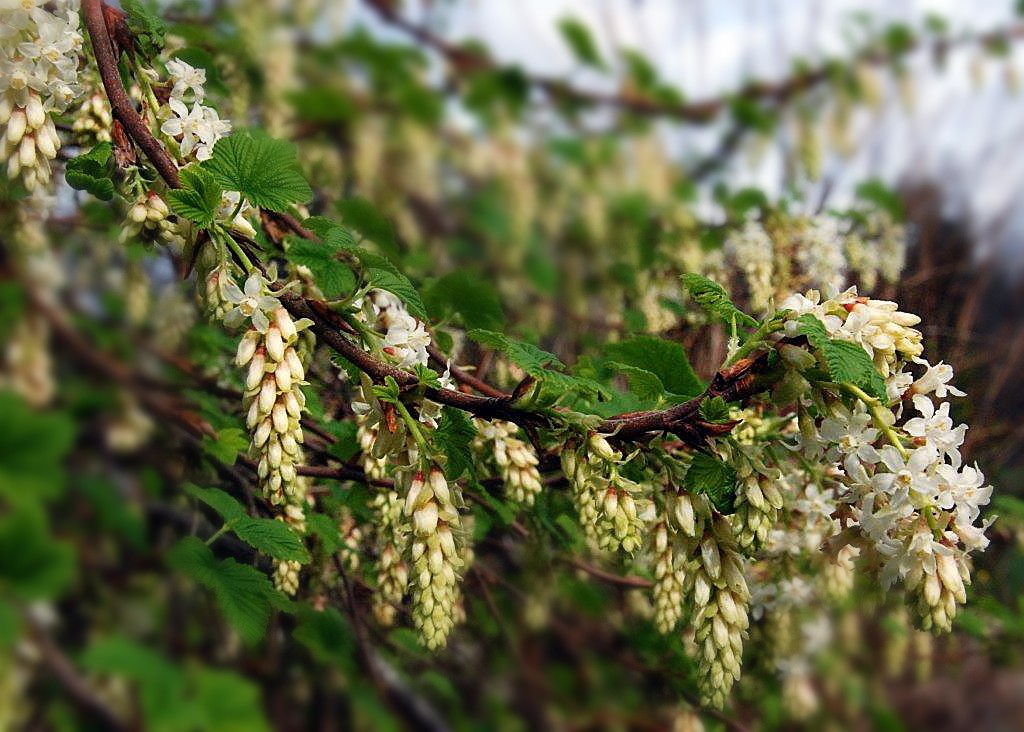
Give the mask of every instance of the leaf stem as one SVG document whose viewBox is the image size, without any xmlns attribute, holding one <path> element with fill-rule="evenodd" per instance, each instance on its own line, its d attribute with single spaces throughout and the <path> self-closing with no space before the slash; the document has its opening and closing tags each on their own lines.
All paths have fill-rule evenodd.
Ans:
<svg viewBox="0 0 1024 732">
<path fill-rule="evenodd" d="M 909 458 L 909 453 L 896 432 L 886 420 L 883 412 L 887 412 L 891 415 L 878 399 L 869 395 L 856 385 L 848 383 L 841 383 L 836 386 L 862 401 L 868 409 L 876 426 L 886 437 L 891 444 L 896 448 L 903 460 Z"/>
</svg>

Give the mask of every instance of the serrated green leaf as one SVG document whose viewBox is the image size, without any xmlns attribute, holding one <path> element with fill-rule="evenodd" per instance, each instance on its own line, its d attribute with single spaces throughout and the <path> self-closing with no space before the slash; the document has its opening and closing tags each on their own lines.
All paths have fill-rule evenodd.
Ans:
<svg viewBox="0 0 1024 732">
<path fill-rule="evenodd" d="M 128 26 L 138 51 L 145 59 L 151 59 L 163 48 L 166 26 L 156 9 L 154 4 L 140 0 L 122 0 L 121 7 L 127 15 Z"/>
<path fill-rule="evenodd" d="M 257 130 L 240 130 L 216 142 L 211 159 L 201 163 L 203 167 L 214 175 L 225 190 L 238 191 L 256 207 L 277 211 L 285 211 L 290 205 L 306 203 L 312 198 L 312 191 L 300 171 L 293 143 L 273 138 Z"/>
<path fill-rule="evenodd" d="M 167 564 L 212 591 L 224 616 L 245 642 L 253 646 L 264 636 L 272 605 L 285 598 L 275 598 L 278 593 L 264 574 L 253 567 L 239 563 L 232 558 L 218 561 L 207 546 L 196 537 L 186 537 L 172 547 L 167 556 Z"/>
<path fill-rule="evenodd" d="M 424 295 L 424 301 L 428 310 L 435 319 L 442 319 L 456 313 L 465 328 L 499 329 L 503 327 L 505 320 L 500 299 L 494 286 L 469 272 L 460 270 L 449 274 L 436 281 Z"/>
<path fill-rule="evenodd" d="M 853 384 L 871 396 L 884 401 L 888 398 L 885 382 L 867 353 L 861 346 L 855 343 L 830 338 L 822 323 L 812 314 L 806 313 L 798 318 L 799 331 L 823 357 L 828 367 L 833 382 Z"/>
<path fill-rule="evenodd" d="M 203 439 L 202 446 L 205 451 L 220 462 L 226 465 L 234 465 L 237 459 L 238 454 L 246 449 L 249 443 L 248 435 L 241 429 L 232 427 L 218 430 L 216 440 L 207 436 Z"/>
<path fill-rule="evenodd" d="M 700 414 L 705 421 L 713 423 L 722 422 L 728 420 L 730 409 L 728 403 L 720 396 L 716 396 L 703 400 L 700 404 Z"/>
<path fill-rule="evenodd" d="M 308 562 L 310 558 L 309 554 L 300 537 L 291 527 L 282 520 L 276 519 L 252 518 L 245 515 L 234 519 L 229 522 L 230 527 L 238 537 L 259 551 L 276 559 L 290 561 Z"/>
<path fill-rule="evenodd" d="M 324 244 L 336 250 L 341 249 L 352 249 L 356 247 L 356 243 L 352 234 L 347 228 L 324 216 L 315 216 L 305 219 L 302 223 L 304 227 L 312 232 L 322 240 Z"/>
<path fill-rule="evenodd" d="M 201 167 L 195 165 L 182 169 L 180 175 L 181 187 L 167 192 L 168 206 L 175 213 L 202 228 L 208 228 L 215 221 L 223 190 L 217 179 L 209 172 Z"/>
<path fill-rule="evenodd" d="M 313 275 L 317 285 L 327 298 L 338 298 L 352 291 L 356 284 L 356 277 L 349 266 L 334 258 L 334 250 L 325 243 L 302 240 L 291 243 L 287 251 L 287 257 L 294 264 L 307 267 Z"/>
<path fill-rule="evenodd" d="M 707 495 L 709 499 L 718 511 L 724 514 L 733 513 L 736 490 L 736 472 L 731 466 L 717 458 L 703 453 L 696 453 L 687 471 L 684 483 L 688 491 Z"/>
<path fill-rule="evenodd" d="M 96 145 L 89 151 L 73 158 L 67 162 L 65 169 L 65 178 L 70 186 L 75 189 L 87 191 L 101 200 L 108 201 L 112 199 L 115 189 L 111 179 L 110 164 L 112 146 L 110 142 L 103 142 Z"/>
<path fill-rule="evenodd" d="M 739 326 L 744 326 L 756 328 L 758 324 L 755 319 L 738 309 L 732 302 L 728 294 L 722 286 L 707 278 L 697 274 L 688 273 L 681 276 L 682 283 L 689 293 L 692 299 L 709 313 L 728 325 L 734 321 Z"/>
<path fill-rule="evenodd" d="M 689 362 L 686 350 L 681 344 L 652 336 L 638 336 L 628 340 L 607 345 L 605 353 L 609 359 L 637 368 L 643 369 L 656 375 L 667 392 L 685 397 L 691 397 L 701 393 L 705 387 L 704 383 L 698 378 Z"/>
<path fill-rule="evenodd" d="M 578 20 L 571 18 L 560 19 L 558 26 L 563 38 L 572 51 L 576 59 L 583 64 L 599 69 L 605 69 L 606 65 L 588 28 Z"/>
<path fill-rule="evenodd" d="M 428 321 L 428 315 L 426 309 L 419 293 L 408 278 L 386 257 L 362 248 L 351 250 L 362 264 L 366 278 L 371 286 L 390 292 L 402 300 L 410 314 L 424 321 Z"/>
<path fill-rule="evenodd" d="M 650 371 L 616 361 L 612 361 L 607 364 L 626 377 L 630 391 L 645 403 L 656 404 L 665 394 L 665 388 L 658 376 Z"/>
<path fill-rule="evenodd" d="M 472 474 L 474 467 L 472 442 L 476 435 L 476 430 L 466 413 L 452 407 L 444 406 L 437 427 L 432 436 L 434 442 L 447 458 L 445 473 L 449 481 L 455 480 L 468 471 Z"/>
<path fill-rule="evenodd" d="M 187 483 L 184 487 L 185 493 L 212 508 L 226 523 L 242 517 L 246 516 L 245 508 L 234 498 L 222 490 L 215 488 L 203 488 Z"/>
</svg>

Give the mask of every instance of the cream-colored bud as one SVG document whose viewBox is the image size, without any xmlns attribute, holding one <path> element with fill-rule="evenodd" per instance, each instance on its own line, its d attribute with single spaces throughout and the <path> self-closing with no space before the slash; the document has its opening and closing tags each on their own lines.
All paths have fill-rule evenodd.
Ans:
<svg viewBox="0 0 1024 732">
<path fill-rule="evenodd" d="M 5 134 L 5 138 L 7 143 L 12 146 L 19 144 L 25 132 L 27 123 L 25 113 L 21 110 L 17 108 L 11 115 L 7 123 Z"/>
<path fill-rule="evenodd" d="M 275 431 L 281 434 L 288 432 L 289 428 L 289 422 L 287 412 L 283 404 L 278 403 L 273 406 L 271 414 Z"/>
<path fill-rule="evenodd" d="M 46 119 L 46 115 L 40 97 L 35 94 L 30 94 L 25 107 L 25 113 L 26 121 L 30 129 L 37 129 L 43 125 Z"/>
<path fill-rule="evenodd" d="M 290 341 L 298 334 L 294 323 L 290 315 L 286 309 L 282 307 L 276 309 L 274 313 L 274 321 L 281 335 L 286 342 Z"/>
<path fill-rule="evenodd" d="M 285 345 L 280 330 L 276 327 L 272 326 L 267 330 L 266 337 L 266 348 L 268 356 L 275 362 L 279 362 L 283 361 L 285 352 Z"/>
<path fill-rule="evenodd" d="M 268 376 L 263 380 L 258 397 L 259 408 L 261 412 L 265 414 L 270 412 L 274 405 L 276 400 L 277 392 L 276 382 L 273 376 Z"/>
<path fill-rule="evenodd" d="M 415 511 L 413 515 L 413 527 L 417 536 L 427 536 L 431 534 L 436 530 L 438 519 L 437 503 L 429 502 Z"/>
<path fill-rule="evenodd" d="M 236 353 L 235 364 L 240 367 L 244 366 L 250 362 L 256 352 L 260 337 L 260 334 L 254 330 L 250 330 L 240 339 Z"/>
</svg>

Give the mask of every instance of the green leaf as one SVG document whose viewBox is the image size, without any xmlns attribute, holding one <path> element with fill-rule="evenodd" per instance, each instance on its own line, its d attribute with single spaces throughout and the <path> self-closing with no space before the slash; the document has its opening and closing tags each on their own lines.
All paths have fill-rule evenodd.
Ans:
<svg viewBox="0 0 1024 732">
<path fill-rule="evenodd" d="M 705 399 L 701 402 L 699 411 L 701 416 L 705 421 L 713 423 L 719 423 L 728 420 L 730 409 L 728 403 L 720 396 L 717 395 L 709 399 Z"/>
<path fill-rule="evenodd" d="M 240 130 L 216 142 L 211 159 L 201 165 L 214 175 L 220 184 L 227 190 L 238 191 L 256 207 L 277 211 L 285 211 L 289 205 L 307 203 L 312 197 L 312 191 L 300 171 L 295 147 L 292 143 L 270 137 L 262 132 L 254 130 Z"/>
<path fill-rule="evenodd" d="M 75 479 L 74 487 L 90 504 L 100 527 L 118 537 L 123 538 L 130 547 L 139 550 L 146 548 L 146 527 L 141 511 L 127 499 L 110 480 L 87 476 Z"/>
<path fill-rule="evenodd" d="M 135 42 L 136 49 L 147 60 L 153 58 L 163 48 L 166 25 L 157 11 L 154 3 L 141 0 L 122 0 L 121 7 L 127 14 L 128 27 Z"/>
<path fill-rule="evenodd" d="M 263 714 L 263 697 L 260 687 L 253 682 L 235 673 L 215 669 L 201 668 L 195 672 L 192 681 L 194 698 L 192 700 L 199 722 L 196 728 L 221 732 L 270 732 L 271 728 Z"/>
<path fill-rule="evenodd" d="M 199 166 L 194 165 L 180 170 L 181 188 L 170 190 L 167 194 L 169 208 L 175 213 L 202 228 L 209 228 L 215 221 L 223 190 L 217 179 L 210 172 Z"/>
<path fill-rule="evenodd" d="M 0 519 L 0 594 L 8 592 L 25 601 L 57 598 L 73 579 L 76 567 L 74 551 L 70 545 L 53 539 L 44 513 L 39 507 L 26 504 L 17 508 Z"/>
<path fill-rule="evenodd" d="M 111 161 L 112 146 L 110 142 L 103 142 L 98 144 L 89 151 L 69 160 L 65 168 L 65 177 L 69 185 L 74 189 L 87 191 L 101 200 L 108 201 L 112 199 L 115 190 L 111 175 Z"/>
<path fill-rule="evenodd" d="M 329 448 L 330 453 L 342 462 L 347 462 L 361 450 L 358 440 L 358 429 L 356 424 L 352 419 L 339 422 L 333 422 L 323 425 L 331 434 L 335 436 L 336 440 Z"/>
<path fill-rule="evenodd" d="M 16 325 L 20 322 L 21 316 L 25 309 L 26 302 L 24 289 L 18 281 L 12 279 L 0 283 L 0 342 L 6 343 Z"/>
<path fill-rule="evenodd" d="M 306 520 L 308 533 L 315 536 L 322 545 L 326 552 L 332 554 L 337 551 L 344 545 L 337 522 L 329 516 L 323 513 L 316 512 L 307 515 Z"/>
<path fill-rule="evenodd" d="M 41 413 L 33 411 L 17 396 L 8 392 L 0 392 L 0 450 L 0 495 L 15 503 L 31 502 L 54 497 L 60 494 L 65 486 L 66 474 L 62 464 L 75 439 L 74 424 L 68 415 L 61 413 Z"/>
<path fill-rule="evenodd" d="M 245 508 L 234 498 L 222 490 L 215 488 L 203 488 L 187 483 L 184 487 L 185 493 L 210 507 L 227 523 L 246 516 Z"/>
<path fill-rule="evenodd" d="M 495 330 L 504 327 L 505 319 L 500 299 L 494 286 L 481 278 L 467 271 L 461 270 L 451 273 L 437 280 L 423 296 L 428 311 L 436 319 L 442 319 L 456 313 L 465 328 L 481 328 Z"/>
<path fill-rule="evenodd" d="M 360 248 L 354 250 L 354 254 L 358 257 L 364 268 L 368 282 L 375 288 L 385 290 L 392 293 L 401 299 L 410 313 L 421 320 L 425 321 L 429 319 L 426 309 L 419 293 L 409 280 L 387 257 Z"/>
<path fill-rule="evenodd" d="M 703 453 L 696 453 L 685 475 L 685 487 L 689 491 L 706 495 L 718 511 L 724 514 L 731 514 L 734 510 L 734 503 L 736 491 L 736 472 L 731 466 L 717 458 Z"/>
<path fill-rule="evenodd" d="M 703 276 L 691 273 L 687 273 L 680 277 L 691 298 L 695 301 L 710 314 L 716 317 L 729 326 L 734 321 L 738 325 L 756 328 L 758 324 L 755 319 L 738 309 L 732 302 L 728 294 L 722 286 Z"/>
<path fill-rule="evenodd" d="M 582 22 L 572 18 L 565 18 L 560 20 L 558 26 L 563 38 L 572 51 L 576 59 L 585 65 L 600 69 L 605 69 L 606 65 L 589 30 Z"/>
<path fill-rule="evenodd" d="M 356 242 L 350 230 L 325 216 L 312 216 L 302 222 L 304 227 L 316 234 L 326 245 L 336 250 L 341 249 L 356 249 Z"/>
<path fill-rule="evenodd" d="M 308 648 L 316 659 L 324 663 L 333 663 L 344 669 L 351 668 L 353 664 L 354 642 L 350 628 L 339 612 L 332 607 L 322 611 L 316 611 L 307 607 L 303 607 L 298 611 L 299 623 L 293 634 L 294 638 Z"/>
<path fill-rule="evenodd" d="M 628 382 L 630 391 L 645 403 L 655 404 L 665 396 L 665 388 L 660 378 L 650 371 L 616 361 L 612 361 L 607 364 L 626 377 Z"/>
<path fill-rule="evenodd" d="M 643 369 L 657 376 L 667 392 L 686 397 L 691 397 L 701 393 L 705 386 L 695 373 L 690 363 L 685 349 L 681 344 L 651 336 L 638 336 L 625 341 L 611 344 L 606 348 L 606 355 L 613 360 L 637 368 Z"/>
<path fill-rule="evenodd" d="M 254 518 L 243 516 L 229 522 L 230 527 L 238 537 L 259 551 L 276 559 L 290 561 L 308 562 L 310 558 L 309 554 L 300 537 L 291 527 L 282 520 L 276 519 Z"/>
<path fill-rule="evenodd" d="M 167 556 L 167 564 L 212 591 L 224 616 L 246 643 L 253 645 L 263 637 L 269 620 L 271 607 L 287 601 L 279 595 L 265 575 L 253 567 L 239 563 L 232 558 L 218 561 L 207 546 L 196 537 L 186 537 L 172 547 Z"/>
<path fill-rule="evenodd" d="M 476 431 L 466 412 L 445 405 L 442 410 L 438 426 L 433 435 L 433 441 L 447 457 L 445 473 L 448 480 L 455 480 L 468 470 L 472 475 L 474 466 L 472 442 L 476 435 Z"/>
<path fill-rule="evenodd" d="M 234 465 L 239 453 L 247 449 L 249 442 L 247 434 L 239 428 L 225 428 L 217 431 L 217 438 L 204 437 L 202 444 L 203 449 L 216 460 L 226 465 Z"/>
<path fill-rule="evenodd" d="M 369 200 L 361 197 L 354 197 L 338 201 L 335 206 L 342 218 L 344 223 L 364 238 L 377 244 L 382 250 L 391 255 L 398 255 L 398 250 L 392 225 L 377 209 Z"/>
<path fill-rule="evenodd" d="M 872 396 L 883 401 L 887 400 L 887 392 L 885 382 L 867 353 L 861 346 L 855 343 L 830 338 L 820 320 L 810 313 L 799 316 L 799 331 L 823 357 L 828 367 L 833 382 L 853 384 Z"/>
<path fill-rule="evenodd" d="M 356 277 L 349 266 L 335 259 L 335 250 L 325 242 L 319 243 L 300 239 L 290 244 L 287 251 L 287 257 L 294 264 L 307 267 L 313 275 L 317 285 L 326 297 L 331 299 L 340 297 L 352 291 L 356 284 Z"/>
</svg>

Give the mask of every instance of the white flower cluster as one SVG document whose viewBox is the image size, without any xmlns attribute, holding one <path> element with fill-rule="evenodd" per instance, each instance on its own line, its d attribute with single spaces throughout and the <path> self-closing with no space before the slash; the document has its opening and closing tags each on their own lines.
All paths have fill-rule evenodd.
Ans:
<svg viewBox="0 0 1024 732">
<path fill-rule="evenodd" d="M 822 215 L 805 220 L 796 234 L 795 245 L 795 257 L 807 285 L 821 288 L 827 291 L 837 291 L 846 285 L 847 262 L 844 253 L 844 239 L 841 233 L 838 220 L 830 216 Z"/>
<path fill-rule="evenodd" d="M 243 291 L 230 278 L 224 285 L 227 301 L 236 306 L 225 315 L 227 325 L 236 325 L 250 319 L 251 326 L 240 340 L 236 357 L 236 366 L 247 367 L 243 405 L 248 409 L 246 423 L 251 433 L 250 455 L 256 462 L 261 493 L 273 504 L 284 507 L 286 521 L 304 529 L 305 482 L 297 475 L 297 466 L 302 465 L 304 436 L 300 421 L 306 399 L 300 387 L 304 383 L 305 369 L 297 348 L 300 330 L 307 326 L 308 322 L 295 323 L 276 297 L 269 295 L 266 283 L 259 274 L 253 274 L 246 280 Z M 292 594 L 297 590 L 298 566 L 293 562 L 279 563 L 274 579 L 282 589 Z"/>
<path fill-rule="evenodd" d="M 654 584 L 652 590 L 654 606 L 654 621 L 660 633 L 667 634 L 673 631 L 681 618 L 684 606 L 684 594 L 686 579 L 686 558 L 685 549 L 667 518 L 659 517 L 653 526 L 651 548 L 654 561 Z"/>
<path fill-rule="evenodd" d="M 724 246 L 725 252 L 739 268 L 744 276 L 747 287 L 750 307 L 759 311 L 767 307 L 770 300 L 774 294 L 774 270 L 775 248 L 771 238 L 759 222 L 750 220 L 740 229 L 731 233 L 726 240 Z"/>
<path fill-rule="evenodd" d="M 122 242 L 128 242 L 141 236 L 149 240 L 157 239 L 166 242 L 174 241 L 180 237 L 179 226 L 169 218 L 170 214 L 169 208 L 163 200 L 157 193 L 150 191 L 140 193 L 128 212 L 128 221 L 119 236 Z"/>
<path fill-rule="evenodd" d="M 584 533 L 599 550 L 613 552 L 620 549 L 628 553 L 634 553 L 642 544 L 643 523 L 638 505 L 641 486 L 620 474 L 619 467 L 623 460 L 622 453 L 612 448 L 604 435 L 592 433 L 586 442 L 577 448 L 568 445 L 561 453 L 563 471 L 573 488 L 574 501 Z"/>
<path fill-rule="evenodd" d="M 206 72 L 202 69 L 197 69 L 177 58 L 167 62 L 166 66 L 172 85 L 167 105 L 159 111 L 164 119 L 160 129 L 163 134 L 176 140 L 178 144 L 178 158 L 184 163 L 207 160 L 211 157 L 215 143 L 231 131 L 231 121 L 220 119 L 216 110 L 202 104 L 205 97 Z"/>
<path fill-rule="evenodd" d="M 532 446 L 517 437 L 518 428 L 515 424 L 498 420 L 490 421 L 477 419 L 473 421 L 477 429 L 476 448 L 481 451 L 490 448 L 493 461 L 504 484 L 508 495 L 511 499 L 522 506 L 529 507 L 533 505 L 542 488 L 538 467 L 538 457 Z"/>
<path fill-rule="evenodd" d="M 419 470 L 413 476 L 405 497 L 404 514 L 412 523 L 412 536 L 409 543 L 412 568 L 413 619 L 422 643 L 429 649 L 443 648 L 456 621 L 455 612 L 461 598 L 458 573 L 465 564 L 461 542 L 456 539 L 461 533 L 461 519 L 456 501 L 459 497 L 449 485 L 442 470 L 432 465 L 426 476 Z"/>
<path fill-rule="evenodd" d="M 852 529 L 880 567 L 880 577 L 885 590 L 902 580 L 925 629 L 949 630 L 958 604 L 966 600 L 965 585 L 970 583 L 969 553 L 986 547 L 985 525 L 975 525 L 992 492 L 976 466 L 964 466 L 960 451 L 967 427 L 953 424 L 947 401 L 936 406 L 934 399 L 963 394 L 948 384 L 954 374 L 948 364 L 931 365 L 921 359 L 921 333 L 911 327 L 920 321 L 916 316 L 900 312 L 895 303 L 859 297 L 853 289 L 822 303 L 815 292 L 791 297 L 782 307 L 815 314 L 831 337 L 860 344 L 886 378 L 892 405 L 861 397 L 851 408 L 837 401 L 813 423 L 806 419 L 801 426 L 801 447 L 808 458 L 831 465 L 829 472 L 837 501 L 849 505 L 852 515 L 847 528 Z M 903 401 L 909 401 L 917 415 L 908 419 L 903 413 Z M 915 380 L 911 368 L 924 367 L 924 373 Z"/>
<path fill-rule="evenodd" d="M 388 626 L 394 624 L 397 608 L 401 603 L 409 582 L 409 570 L 405 559 L 408 543 L 408 534 L 404 531 L 403 516 L 403 500 L 395 490 L 378 492 L 372 503 L 377 551 L 377 580 L 372 605 L 374 616 L 381 625 Z"/>
<path fill-rule="evenodd" d="M 0 142 L 0 159 L 6 160 L 6 172 L 10 179 L 20 179 L 29 192 L 49 181 L 51 175 L 50 162 L 62 145 L 52 118 L 64 112 L 77 95 L 79 55 L 84 40 L 79 32 L 78 3 L 73 0 L 22 0 L 18 2 L 9 0 L 2 5 L 3 18 L 0 24 L 0 124 L 4 129 Z"/>
<path fill-rule="evenodd" d="M 113 118 L 109 103 L 103 94 L 97 92 L 86 98 L 74 113 L 74 120 L 72 124 L 72 130 L 75 134 L 75 140 L 85 144 L 92 144 L 111 141 L 111 130 L 113 122 Z"/>
</svg>

